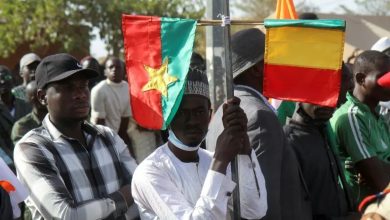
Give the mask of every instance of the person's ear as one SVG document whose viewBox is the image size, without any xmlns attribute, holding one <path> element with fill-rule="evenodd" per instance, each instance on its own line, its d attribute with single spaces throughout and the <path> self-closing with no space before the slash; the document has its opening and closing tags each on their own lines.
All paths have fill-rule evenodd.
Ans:
<svg viewBox="0 0 390 220">
<path fill-rule="evenodd" d="M 47 104 L 47 98 L 46 91 L 42 89 L 38 89 L 37 94 L 37 96 L 38 100 L 41 104 L 46 106 Z"/>
<path fill-rule="evenodd" d="M 356 83 L 360 85 L 364 85 L 365 81 L 365 79 L 367 76 L 366 74 L 362 73 L 358 73 L 356 74 L 355 75 L 355 79 Z"/>
</svg>

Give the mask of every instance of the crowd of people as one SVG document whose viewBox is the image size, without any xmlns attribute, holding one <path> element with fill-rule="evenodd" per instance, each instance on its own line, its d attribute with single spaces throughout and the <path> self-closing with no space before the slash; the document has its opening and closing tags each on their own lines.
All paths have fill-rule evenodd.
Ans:
<svg viewBox="0 0 390 220">
<path fill-rule="evenodd" d="M 0 66 L 0 161 L 9 167 L 27 192 L 23 203 L 15 204 L 12 194 L 22 189 L 7 187 L 0 174 L 0 219 L 232 219 L 232 193 L 237 184 L 231 179 L 230 162 L 237 157 L 241 219 L 291 220 L 354 219 L 390 219 L 390 200 L 387 194 L 390 190 L 390 124 L 378 103 L 390 101 L 390 38 L 383 38 L 370 49 L 357 56 L 352 65 L 343 64 L 338 106 L 334 108 L 305 103 L 283 102 L 276 110 L 262 93 L 265 40 L 264 33 L 254 27 L 236 32 L 231 38 L 234 96 L 217 109 L 211 109 L 208 80 L 204 60 L 194 52 L 188 72 L 184 94 L 177 112 L 166 131 L 151 131 L 141 127 L 132 119 L 129 90 L 124 62 L 116 57 L 108 57 L 102 68 L 94 57 L 86 57 L 80 61 L 68 54 L 53 54 L 42 59 L 35 53 L 27 54 L 20 59 L 20 76 L 24 79 L 21 85 L 14 86 L 11 71 L 5 66 Z"/>
</svg>

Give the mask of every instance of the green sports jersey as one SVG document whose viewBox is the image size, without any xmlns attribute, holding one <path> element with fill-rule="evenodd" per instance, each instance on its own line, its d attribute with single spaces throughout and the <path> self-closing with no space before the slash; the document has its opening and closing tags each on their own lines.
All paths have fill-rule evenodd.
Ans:
<svg viewBox="0 0 390 220">
<path fill-rule="evenodd" d="M 296 107 L 296 103 L 292 101 L 288 101 L 284 100 L 281 104 L 277 110 L 277 115 L 278 119 L 282 126 L 286 125 L 288 122 L 292 117 L 295 111 Z"/>
<path fill-rule="evenodd" d="M 357 173 L 354 167 L 354 164 L 359 161 L 373 157 L 376 157 L 383 161 L 390 163 L 390 135 L 389 128 L 382 116 L 376 115 L 371 112 L 368 106 L 364 104 L 348 93 L 347 96 L 347 102 L 342 105 L 334 114 L 330 121 L 332 129 L 335 135 L 336 141 L 336 145 L 339 156 L 345 166 L 347 183 L 351 186 L 355 196 L 358 201 L 368 194 L 373 192 L 366 186 L 359 186 L 357 182 Z"/>
</svg>

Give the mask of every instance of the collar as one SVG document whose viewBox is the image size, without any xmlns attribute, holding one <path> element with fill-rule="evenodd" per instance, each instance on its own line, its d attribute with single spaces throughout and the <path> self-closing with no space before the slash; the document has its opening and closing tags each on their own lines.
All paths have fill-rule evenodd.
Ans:
<svg viewBox="0 0 390 220">
<path fill-rule="evenodd" d="M 313 126 L 321 129 L 325 127 L 329 120 L 327 121 L 318 121 L 313 119 L 302 109 L 300 105 L 298 105 L 298 107 L 294 114 L 293 114 L 291 122 L 299 123 L 299 124 L 307 126 Z"/>
<path fill-rule="evenodd" d="M 262 99 L 265 104 L 276 114 L 277 112 L 276 110 L 262 94 L 258 91 L 248 86 L 242 85 L 235 85 L 233 86 L 237 89 L 241 89 L 248 90 L 253 93 L 255 93 L 258 97 Z"/>
<path fill-rule="evenodd" d="M 59 139 L 61 136 L 68 139 L 73 139 L 69 137 L 68 137 L 58 130 L 52 122 L 51 123 L 49 116 L 49 112 L 45 117 L 42 122 L 42 126 L 46 129 L 54 141 Z M 103 135 L 101 131 L 95 126 L 89 123 L 84 121 L 83 125 L 82 123 L 82 131 L 88 135 L 92 135 L 94 136 L 99 135 Z"/>
<path fill-rule="evenodd" d="M 368 105 L 365 104 L 360 101 L 355 97 L 354 97 L 352 93 L 348 92 L 347 93 L 346 97 L 347 99 L 347 100 L 356 105 L 361 109 L 364 111 L 371 112 L 371 111 Z"/>
<path fill-rule="evenodd" d="M 122 85 L 124 81 L 122 79 L 122 81 L 118 83 L 111 81 L 107 78 L 106 80 L 107 84 L 111 86 L 118 87 L 122 86 Z"/>
</svg>

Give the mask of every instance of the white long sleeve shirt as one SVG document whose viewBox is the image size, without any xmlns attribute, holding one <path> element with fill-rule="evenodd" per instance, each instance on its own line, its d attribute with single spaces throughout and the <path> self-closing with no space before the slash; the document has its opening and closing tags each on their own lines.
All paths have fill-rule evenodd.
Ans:
<svg viewBox="0 0 390 220">
<path fill-rule="evenodd" d="M 212 158 L 212 153 L 203 149 L 198 149 L 199 162 L 186 163 L 179 160 L 170 150 L 166 143 L 156 150 L 139 165 L 134 174 L 132 182 L 132 194 L 135 202 L 138 206 L 140 213 L 142 219 L 211 219 L 215 219 L 219 220 L 228 218 L 228 203 L 233 190 L 236 184 L 230 179 L 230 167 L 228 167 L 226 176 L 210 169 Z M 261 218 L 266 214 L 267 208 L 267 196 L 264 179 L 262 172 L 253 151 L 252 152 L 251 158 L 245 154 L 238 157 L 239 169 L 241 216 L 247 219 L 257 219 Z"/>
</svg>

